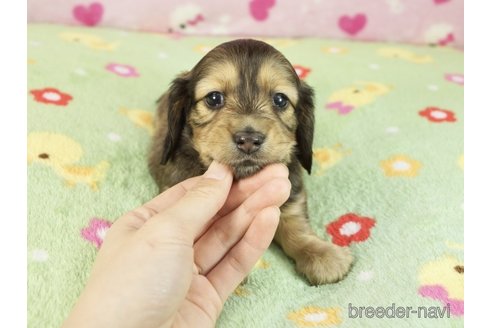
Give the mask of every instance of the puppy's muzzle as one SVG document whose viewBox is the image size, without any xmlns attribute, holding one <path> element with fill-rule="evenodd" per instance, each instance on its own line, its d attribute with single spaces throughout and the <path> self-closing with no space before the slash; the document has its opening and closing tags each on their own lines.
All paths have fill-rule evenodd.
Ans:
<svg viewBox="0 0 492 328">
<path fill-rule="evenodd" d="M 236 144 L 238 149 L 242 152 L 246 154 L 250 154 L 254 153 L 260 149 L 265 139 L 265 135 L 259 132 L 253 131 L 241 131 L 234 134 L 233 139 Z"/>
</svg>

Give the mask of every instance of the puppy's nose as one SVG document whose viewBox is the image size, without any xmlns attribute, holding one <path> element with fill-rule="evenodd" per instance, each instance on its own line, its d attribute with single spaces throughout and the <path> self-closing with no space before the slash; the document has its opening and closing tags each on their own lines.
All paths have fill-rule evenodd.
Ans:
<svg viewBox="0 0 492 328">
<path fill-rule="evenodd" d="M 234 134 L 233 138 L 239 150 L 247 154 L 253 153 L 260 149 L 261 146 L 264 141 L 265 137 L 266 136 L 259 132 L 241 131 Z"/>
</svg>

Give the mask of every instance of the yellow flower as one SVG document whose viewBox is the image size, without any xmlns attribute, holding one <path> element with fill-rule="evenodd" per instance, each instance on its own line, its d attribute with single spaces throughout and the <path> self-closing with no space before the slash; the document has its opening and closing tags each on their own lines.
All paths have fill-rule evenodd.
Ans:
<svg viewBox="0 0 492 328">
<path fill-rule="evenodd" d="M 305 327 L 326 326 L 337 325 L 341 323 L 340 308 L 330 307 L 323 308 L 315 306 L 308 306 L 300 309 L 296 311 L 293 311 L 288 314 L 288 319 L 292 321 L 299 327 Z"/>
<path fill-rule="evenodd" d="M 386 176 L 395 177 L 393 176 L 415 177 L 418 173 L 418 172 L 422 165 L 419 161 L 410 158 L 404 155 L 396 155 L 388 159 L 381 161 L 380 164 Z"/>
<path fill-rule="evenodd" d="M 298 43 L 299 41 L 293 39 L 287 38 L 267 38 L 257 37 L 259 38 L 254 38 L 267 43 L 276 48 L 284 48 L 292 46 Z"/>
<path fill-rule="evenodd" d="M 193 50 L 200 53 L 205 54 L 207 53 L 215 47 L 213 46 L 207 45 L 203 45 L 201 44 L 194 47 Z"/>
<path fill-rule="evenodd" d="M 116 42 L 109 42 L 100 37 L 96 35 L 84 33 L 68 32 L 63 32 L 58 36 L 62 39 L 69 42 L 78 43 L 93 49 L 107 51 L 113 51 L 119 44 Z"/>
<path fill-rule="evenodd" d="M 458 160 L 458 166 L 462 169 L 464 170 L 464 155 L 461 155 Z"/>
<path fill-rule="evenodd" d="M 256 263 L 254 266 L 254 269 L 266 269 L 270 267 L 270 264 L 262 258 L 260 258 Z"/>
<path fill-rule="evenodd" d="M 144 110 L 136 109 L 128 109 L 123 107 L 119 109 L 120 113 L 128 117 L 134 124 L 147 130 L 150 135 L 153 135 L 154 131 L 154 114 L 150 112 Z"/>
<path fill-rule="evenodd" d="M 347 54 L 348 50 L 349 49 L 341 47 L 337 46 L 325 46 L 321 49 L 324 53 L 328 54 L 333 55 Z"/>
<path fill-rule="evenodd" d="M 240 285 L 234 290 L 233 294 L 240 297 L 246 297 L 250 295 L 250 291 L 241 285 Z"/>
<path fill-rule="evenodd" d="M 407 50 L 398 48 L 393 48 L 387 47 L 389 48 L 382 48 L 377 51 L 379 55 L 387 58 L 398 59 L 418 64 L 422 64 L 429 63 L 433 61 L 432 57 L 428 55 L 419 55 Z"/>
<path fill-rule="evenodd" d="M 343 148 L 343 145 L 338 144 L 331 148 L 323 147 L 325 148 L 318 148 L 314 149 L 313 154 L 314 161 L 318 164 L 318 169 L 315 173 L 316 176 L 324 174 L 327 170 L 335 165 L 340 161 L 346 156 L 350 154 L 350 151 Z"/>
</svg>

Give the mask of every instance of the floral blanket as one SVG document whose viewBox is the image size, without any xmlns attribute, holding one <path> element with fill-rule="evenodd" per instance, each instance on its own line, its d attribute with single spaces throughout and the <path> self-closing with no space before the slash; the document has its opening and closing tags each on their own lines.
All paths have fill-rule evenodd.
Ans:
<svg viewBox="0 0 492 328">
<path fill-rule="evenodd" d="M 218 323 L 220 327 L 463 327 L 464 304 L 463 285 L 464 266 L 463 261 L 463 52 L 449 47 L 419 47 L 400 44 L 366 43 L 306 38 L 302 39 L 265 39 L 286 55 L 295 66 L 299 76 L 315 88 L 316 96 L 316 124 L 313 174 L 306 176 L 311 224 L 318 235 L 338 245 L 350 247 L 355 255 L 355 263 L 349 275 L 339 283 L 313 287 L 295 272 L 293 263 L 273 244 L 257 264 L 246 285 L 239 287 L 228 301 Z M 193 66 L 210 48 L 228 39 L 224 37 L 173 37 L 161 34 L 149 34 L 99 28 L 80 28 L 52 25 L 31 25 L 28 30 L 28 259 L 28 321 L 30 327 L 59 327 L 83 287 L 93 260 L 108 228 L 117 217 L 154 196 L 157 190 L 146 168 L 146 154 L 153 128 L 155 102 L 176 74 Z"/>
</svg>

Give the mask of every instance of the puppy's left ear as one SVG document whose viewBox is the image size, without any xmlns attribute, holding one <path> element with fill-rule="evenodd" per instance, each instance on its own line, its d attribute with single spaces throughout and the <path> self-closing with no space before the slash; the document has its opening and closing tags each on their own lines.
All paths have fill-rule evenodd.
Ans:
<svg viewBox="0 0 492 328">
<path fill-rule="evenodd" d="M 295 111 L 298 125 L 296 130 L 297 154 L 298 159 L 307 172 L 311 174 L 312 160 L 312 149 L 314 129 L 314 94 L 313 89 L 301 80 L 299 90 L 299 99 Z"/>
</svg>

